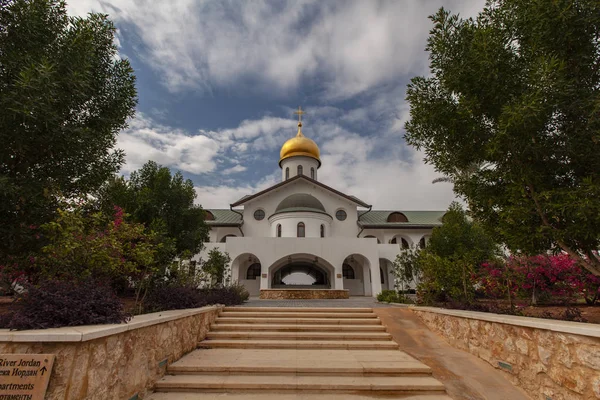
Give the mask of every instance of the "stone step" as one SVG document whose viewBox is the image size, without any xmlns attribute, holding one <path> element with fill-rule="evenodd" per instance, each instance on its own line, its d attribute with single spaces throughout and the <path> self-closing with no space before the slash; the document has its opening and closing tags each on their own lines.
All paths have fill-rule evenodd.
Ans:
<svg viewBox="0 0 600 400">
<path fill-rule="evenodd" d="M 247 348 L 254 349 L 258 348 L 265 349 L 370 349 L 375 350 L 382 349 L 386 350 L 398 348 L 398 344 L 393 341 L 375 341 L 353 340 L 255 340 L 245 339 L 235 340 L 218 339 L 214 340 L 205 340 L 199 343 L 198 348 Z"/>
<path fill-rule="evenodd" d="M 323 308 L 315 307 L 232 307 L 223 307 L 223 311 L 248 312 L 303 312 L 326 313 L 334 312 L 335 313 L 372 313 L 374 309 L 370 308 L 335 308 L 321 307 Z"/>
<path fill-rule="evenodd" d="M 217 318 L 215 322 L 219 324 L 284 324 L 307 325 L 315 324 L 334 325 L 342 324 L 347 325 L 381 325 L 379 318 L 362 318 L 358 319 L 354 318 L 343 318 L 339 319 L 327 318 L 282 318 L 260 317 L 225 317 L 221 316 Z"/>
<path fill-rule="evenodd" d="M 250 312 L 228 311 L 224 311 L 219 314 L 220 317 L 242 317 L 246 318 L 253 317 L 262 318 L 266 317 L 271 318 L 316 318 L 327 319 L 331 318 L 335 319 L 348 318 L 363 318 L 367 319 L 370 318 L 374 319 L 378 316 L 374 313 L 362 313 L 340 312 Z"/>
<path fill-rule="evenodd" d="M 144 399 L 151 400 L 380 400 L 385 399 L 408 400 L 452 400 L 452 398 L 444 394 L 402 394 L 390 395 L 372 394 L 366 393 L 362 394 L 344 393 L 326 393 L 320 392 L 316 393 L 300 392 L 273 392 L 251 391 L 245 391 L 243 392 L 213 393 L 165 392 L 159 392 L 155 393 Z"/>
<path fill-rule="evenodd" d="M 276 332 L 254 331 L 243 331 L 217 332 L 208 332 L 206 339 L 238 339 L 269 340 L 274 339 L 281 340 L 391 340 L 391 335 L 386 332 Z"/>
<path fill-rule="evenodd" d="M 226 324 L 216 323 L 211 325 L 211 331 L 281 331 L 302 332 L 306 331 L 315 332 L 382 332 L 386 331 L 385 326 L 381 325 L 304 325 L 284 324 L 280 325 L 276 324 Z"/>
<path fill-rule="evenodd" d="M 390 365 L 368 365 L 354 365 L 346 366 L 334 365 L 330 363 L 320 363 L 316 366 L 314 360 L 309 360 L 299 365 L 286 365 L 282 363 L 252 363 L 235 365 L 229 364 L 216 365 L 188 364 L 174 364 L 168 367 L 168 374 L 242 374 L 246 375 L 277 374 L 316 375 L 323 376 L 327 375 L 338 376 L 371 376 L 375 375 L 392 376 L 420 375 L 421 376 L 427 376 L 431 375 L 431 369 L 425 365 L 419 362 L 410 362 L 390 363 Z"/>
<path fill-rule="evenodd" d="M 434 378 L 426 376 L 335 376 L 271 375 L 251 375 L 232 374 L 228 375 L 169 375 L 164 377 L 156 383 L 155 391 L 191 391 L 196 392 L 209 391 L 240 391 L 249 390 L 272 391 L 312 391 L 358 392 L 397 392 L 405 394 L 422 392 L 429 393 L 445 393 L 444 386 Z"/>
</svg>

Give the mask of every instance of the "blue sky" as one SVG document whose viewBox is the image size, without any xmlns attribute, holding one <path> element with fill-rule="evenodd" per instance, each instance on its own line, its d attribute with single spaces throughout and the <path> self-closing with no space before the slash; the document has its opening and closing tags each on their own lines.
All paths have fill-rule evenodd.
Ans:
<svg viewBox="0 0 600 400">
<path fill-rule="evenodd" d="M 109 14 L 118 28 L 117 41 L 121 56 L 130 60 L 136 72 L 139 101 L 136 116 L 119 136 L 118 146 L 126 151 L 126 163 L 121 172 L 126 175 L 150 159 L 181 172 L 197 186 L 198 202 L 207 208 L 225 208 L 239 198 L 277 183 L 281 176 L 277 162 L 281 145 L 296 134 L 296 122 L 293 110 L 300 105 L 305 111 L 303 132 L 320 146 L 322 158 L 319 180 L 341 191 L 356 196 L 380 209 L 419 210 L 445 209 L 454 198 L 450 184 L 430 183 L 438 174 L 422 161 L 424 155 L 405 145 L 402 137 L 409 108 L 404 99 L 407 82 L 415 75 L 428 75 L 427 54 L 424 49 L 431 22 L 426 18 L 441 6 L 465 16 L 474 16 L 483 6 L 483 0 L 302 1 L 100 0 L 70 0 L 69 11 L 75 16 L 97 11 Z"/>
</svg>

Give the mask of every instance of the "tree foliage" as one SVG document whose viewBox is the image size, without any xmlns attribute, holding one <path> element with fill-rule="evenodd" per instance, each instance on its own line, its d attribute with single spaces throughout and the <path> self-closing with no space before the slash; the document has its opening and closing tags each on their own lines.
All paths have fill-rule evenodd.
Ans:
<svg viewBox="0 0 600 400">
<path fill-rule="evenodd" d="M 5 259 L 21 254 L 36 243 L 32 238 L 29 226 L 45 223 L 53 219 L 59 197 L 70 198 L 91 192 L 118 170 L 123 160 L 123 152 L 113 149 L 117 133 L 126 126 L 126 120 L 134 114 L 136 101 L 135 77 L 128 61 L 118 59 L 114 38 L 115 28 L 106 15 L 91 13 L 85 18 L 67 16 L 65 2 L 56 0 L 2 0 L 0 4 L 0 143 L 0 254 Z"/>
<path fill-rule="evenodd" d="M 407 91 L 411 117 L 406 126 L 408 143 L 425 152 L 427 161 L 454 183 L 455 191 L 467 200 L 472 215 L 514 252 L 520 251 L 530 254 L 544 253 L 551 248 L 564 251 L 596 275 L 600 275 L 600 260 L 595 252 L 600 246 L 600 5 L 597 0 L 490 0 L 476 19 L 462 19 L 441 8 L 432 18 L 434 25 L 426 46 L 430 56 L 431 77 L 414 77 Z M 486 166 L 472 173 L 465 173 L 473 165 Z"/>
<path fill-rule="evenodd" d="M 474 289 L 471 278 L 482 263 L 496 258 L 500 252 L 498 246 L 479 224 L 469 219 L 466 213 L 458 203 L 452 203 L 449 209 L 443 217 L 443 226 L 434 228 L 431 237 L 426 247 L 419 252 L 416 260 L 421 276 L 419 291 L 426 297 L 442 294 L 455 300 L 464 301 L 469 301 L 473 299 Z"/>
<path fill-rule="evenodd" d="M 188 258 L 199 252 L 202 248 L 203 242 L 208 241 L 208 228 L 204 221 L 205 213 L 200 206 L 194 205 L 194 200 L 197 196 L 192 180 L 184 180 L 183 176 L 180 171 L 172 175 L 169 168 L 161 166 L 150 160 L 139 170 L 133 172 L 128 180 L 123 177 L 114 177 L 100 190 L 99 197 L 103 209 L 108 210 L 115 205 L 122 207 L 130 216 L 131 220 L 143 224 L 160 236 L 163 247 L 158 255 L 159 263 L 165 266 L 169 265 L 175 257 Z"/>
<path fill-rule="evenodd" d="M 109 220 L 101 213 L 87 214 L 79 208 L 67 211 L 59 210 L 57 219 L 40 227 L 42 233 L 50 243 L 43 247 L 41 255 L 35 258 L 35 274 L 45 279 L 80 280 L 89 278 L 111 281 L 126 279 L 138 281 L 142 275 L 152 274 L 155 263 L 155 257 L 157 246 L 154 235 L 146 233 L 143 225 L 124 221 L 123 211 L 117 207 L 114 211 L 114 217 Z"/>
</svg>

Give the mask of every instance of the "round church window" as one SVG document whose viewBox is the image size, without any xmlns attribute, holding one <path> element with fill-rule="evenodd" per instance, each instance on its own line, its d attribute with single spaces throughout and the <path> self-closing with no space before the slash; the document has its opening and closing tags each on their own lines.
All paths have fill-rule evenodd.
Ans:
<svg viewBox="0 0 600 400">
<path fill-rule="evenodd" d="M 265 218 L 265 214 L 264 210 L 259 209 L 254 212 L 254 218 L 259 221 L 264 219 Z"/>
<path fill-rule="evenodd" d="M 347 217 L 347 215 L 345 211 L 340 209 L 336 213 L 336 218 L 340 221 L 344 221 Z"/>
</svg>

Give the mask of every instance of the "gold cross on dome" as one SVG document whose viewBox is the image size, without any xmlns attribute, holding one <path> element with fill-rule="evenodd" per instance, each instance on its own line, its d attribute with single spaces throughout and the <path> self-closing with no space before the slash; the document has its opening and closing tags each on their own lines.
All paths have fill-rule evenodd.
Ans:
<svg viewBox="0 0 600 400">
<path fill-rule="evenodd" d="M 293 113 L 298 115 L 298 122 L 301 123 L 301 119 L 303 114 L 306 114 L 304 113 L 306 112 L 302 111 L 301 106 L 299 106 L 297 111 L 296 111 Z"/>
</svg>

